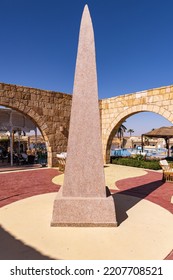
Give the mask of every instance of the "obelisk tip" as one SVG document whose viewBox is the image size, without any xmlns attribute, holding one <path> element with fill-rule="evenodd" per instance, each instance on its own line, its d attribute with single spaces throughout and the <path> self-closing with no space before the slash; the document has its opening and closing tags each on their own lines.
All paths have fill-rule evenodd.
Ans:
<svg viewBox="0 0 173 280">
<path fill-rule="evenodd" d="M 84 9 L 89 9 L 87 4 L 85 4 Z"/>
<path fill-rule="evenodd" d="M 83 12 L 83 14 L 86 13 L 90 14 L 89 9 L 87 4 L 85 4 Z"/>
</svg>

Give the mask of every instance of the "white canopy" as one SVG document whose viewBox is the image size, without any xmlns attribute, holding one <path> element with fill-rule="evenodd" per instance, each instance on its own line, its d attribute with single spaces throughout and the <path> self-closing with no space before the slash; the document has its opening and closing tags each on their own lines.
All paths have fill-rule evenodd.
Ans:
<svg viewBox="0 0 173 280">
<path fill-rule="evenodd" d="M 6 131 L 17 130 L 26 132 L 30 132 L 32 130 L 36 130 L 36 126 L 29 118 L 18 112 L 11 109 L 8 109 L 0 108 L 0 131 Z"/>
<path fill-rule="evenodd" d="M 29 132 L 32 130 L 34 130 L 36 139 L 37 139 L 37 130 L 36 126 L 29 118 L 18 112 L 11 109 L 3 108 L 0 107 L 0 132 L 10 132 L 10 155 L 11 161 L 10 159 L 11 165 L 12 167 L 13 165 L 13 137 L 12 135 L 14 131 L 18 131 L 19 132 L 23 131 L 25 132 Z M 20 152 L 20 133 L 19 135 L 19 154 Z"/>
</svg>

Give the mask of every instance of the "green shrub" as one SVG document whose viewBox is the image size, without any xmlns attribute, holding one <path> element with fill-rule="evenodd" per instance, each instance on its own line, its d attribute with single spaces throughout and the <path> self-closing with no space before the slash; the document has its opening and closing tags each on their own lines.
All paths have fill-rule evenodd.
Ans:
<svg viewBox="0 0 173 280">
<path fill-rule="evenodd" d="M 123 165 L 127 166 L 138 167 L 148 169 L 157 170 L 161 169 L 160 165 L 158 160 L 145 160 L 143 157 L 139 156 L 138 158 L 138 156 L 135 158 L 113 158 L 112 161 L 113 164 Z"/>
</svg>

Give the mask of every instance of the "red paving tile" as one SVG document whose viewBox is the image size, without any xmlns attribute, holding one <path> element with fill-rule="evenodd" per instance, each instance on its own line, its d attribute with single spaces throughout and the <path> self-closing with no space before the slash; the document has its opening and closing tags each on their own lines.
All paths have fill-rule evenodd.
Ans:
<svg viewBox="0 0 173 280">
<path fill-rule="evenodd" d="M 130 195 L 141 198 L 142 199 L 146 199 L 163 207 L 172 213 L 173 213 L 173 204 L 171 204 L 171 198 L 173 195 L 173 183 L 165 182 L 162 181 L 162 174 L 157 172 L 147 171 L 146 175 L 134 178 L 130 178 L 121 180 L 116 182 L 116 184 L 119 189 L 118 193 Z"/>
<path fill-rule="evenodd" d="M 173 260 L 173 250 L 172 250 L 165 259 L 166 260 Z"/>
<path fill-rule="evenodd" d="M 13 172 L 0 174 L 0 207 L 4 206 L 10 203 L 29 197 L 36 195 L 41 194 L 52 192 L 56 192 L 59 190 L 60 186 L 56 185 L 52 182 L 53 177 L 57 176 L 58 174 L 62 174 L 55 169 L 38 169 L 40 170 L 35 170 L 20 172 Z"/>
</svg>

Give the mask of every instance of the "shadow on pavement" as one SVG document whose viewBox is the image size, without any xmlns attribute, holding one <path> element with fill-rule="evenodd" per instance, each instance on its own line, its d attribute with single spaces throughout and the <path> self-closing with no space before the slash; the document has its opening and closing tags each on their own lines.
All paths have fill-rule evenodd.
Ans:
<svg viewBox="0 0 173 280">
<path fill-rule="evenodd" d="M 16 239 L 15 237 L 10 234 L 4 229 L 0 226 L 0 260 L 51 260 L 53 259 L 49 257 L 44 255 L 30 246 L 26 245 L 21 241 Z"/>
<path fill-rule="evenodd" d="M 131 208 L 135 206 L 135 205 L 154 191 L 163 185 L 165 183 L 161 180 L 156 180 L 158 181 L 153 181 L 149 183 L 145 184 L 132 188 L 112 194 L 115 204 L 117 219 L 117 221 L 119 225 L 125 220 L 128 218 L 127 211 Z M 125 195 L 127 196 L 122 196 L 120 195 Z"/>
</svg>

